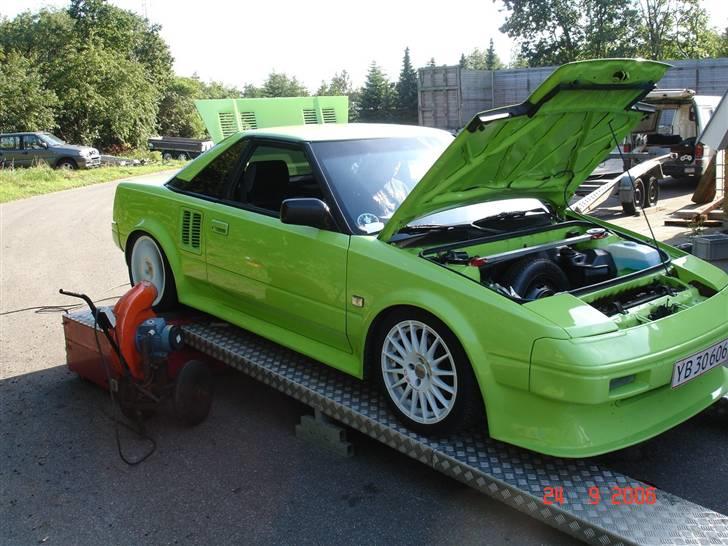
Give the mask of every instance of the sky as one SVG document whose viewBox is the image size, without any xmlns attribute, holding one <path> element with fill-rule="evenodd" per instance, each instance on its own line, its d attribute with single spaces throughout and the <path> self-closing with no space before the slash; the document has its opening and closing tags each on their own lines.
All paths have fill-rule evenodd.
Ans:
<svg viewBox="0 0 728 546">
<path fill-rule="evenodd" d="M 215 80 L 239 87 L 247 83 L 260 85 L 271 71 L 284 72 L 298 78 L 313 92 L 336 72 L 347 69 L 356 87 L 361 85 L 371 62 L 376 61 L 394 81 L 398 77 L 405 47 L 409 47 L 414 67 L 422 67 L 433 57 L 437 64 L 456 64 L 463 52 L 467 53 L 476 48 L 485 49 L 492 37 L 498 54 L 507 63 L 514 50 L 514 43 L 498 30 L 505 18 L 500 0 L 461 0 L 445 3 L 386 0 L 367 0 L 355 3 L 328 0 L 264 1 L 207 0 L 200 2 L 189 0 L 110 0 L 117 6 L 145 15 L 153 22 L 162 25 L 162 35 L 170 46 L 177 74 L 187 76 L 196 74 L 205 81 Z M 0 15 L 12 17 L 25 10 L 36 10 L 42 7 L 67 7 L 68 0 L 0 0 Z M 728 27 L 728 0 L 702 0 L 714 26 L 721 29 Z"/>
</svg>

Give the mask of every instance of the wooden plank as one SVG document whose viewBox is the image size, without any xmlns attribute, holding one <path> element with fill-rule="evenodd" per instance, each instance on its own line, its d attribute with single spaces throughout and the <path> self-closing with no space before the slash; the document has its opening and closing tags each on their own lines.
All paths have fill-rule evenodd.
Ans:
<svg viewBox="0 0 728 546">
<path fill-rule="evenodd" d="M 681 218 L 673 218 L 669 217 L 665 219 L 664 224 L 665 226 L 686 227 L 692 227 L 696 226 L 705 227 L 720 227 L 725 223 L 721 220 L 714 220 L 708 219 L 701 221 L 697 221 L 689 219 Z"/>
<path fill-rule="evenodd" d="M 716 192 L 716 169 L 715 154 L 710 162 L 708 167 L 702 176 L 692 197 L 692 201 L 699 204 L 709 203 L 715 198 Z"/>
</svg>

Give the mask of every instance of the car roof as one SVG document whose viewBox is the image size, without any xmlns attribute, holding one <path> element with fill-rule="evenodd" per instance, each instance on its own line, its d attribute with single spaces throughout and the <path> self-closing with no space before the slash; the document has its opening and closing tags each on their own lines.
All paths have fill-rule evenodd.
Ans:
<svg viewBox="0 0 728 546">
<path fill-rule="evenodd" d="M 16 132 L 0 133 L 0 136 L 17 136 L 32 135 L 45 134 L 49 134 L 49 133 L 42 131 L 23 131 L 19 132 Z"/>
<path fill-rule="evenodd" d="M 346 124 L 317 124 L 290 126 L 249 130 L 242 133 L 248 136 L 265 137 L 298 141 L 318 142 L 325 141 L 357 140 L 383 138 L 410 138 L 449 134 L 448 132 L 440 129 L 410 125 L 363 123 L 350 123 Z"/>
</svg>

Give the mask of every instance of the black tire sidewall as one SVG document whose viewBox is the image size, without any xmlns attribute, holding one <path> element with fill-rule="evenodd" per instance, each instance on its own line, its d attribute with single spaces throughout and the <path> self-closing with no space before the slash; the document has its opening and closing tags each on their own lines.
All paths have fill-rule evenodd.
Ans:
<svg viewBox="0 0 728 546">
<path fill-rule="evenodd" d="M 377 384 L 392 411 L 408 428 L 424 434 L 443 434 L 455 432 L 470 427 L 483 412 L 482 398 L 469 360 L 459 340 L 443 322 L 427 312 L 414 308 L 395 310 L 384 318 L 378 325 L 369 356 L 369 365 Z M 383 374 L 381 359 L 382 348 L 387 334 L 396 324 L 408 320 L 418 321 L 429 326 L 444 340 L 453 358 L 457 375 L 457 385 L 455 404 L 447 416 L 440 422 L 433 424 L 425 424 L 414 421 L 403 413 L 392 399 L 386 386 Z"/>
<path fill-rule="evenodd" d="M 569 282 L 568 278 L 562 269 L 556 264 L 548 258 L 525 258 L 512 265 L 506 272 L 500 283 L 505 286 L 510 286 L 517 294 L 523 298 L 526 291 L 538 276 L 544 276 L 548 278 L 553 282 L 556 293 L 568 290 L 569 286 Z"/>
<path fill-rule="evenodd" d="M 182 367 L 175 381 L 174 398 L 174 408 L 177 418 L 184 424 L 188 426 L 196 426 L 205 420 L 209 413 L 212 401 L 213 386 L 212 379 L 212 374 L 208 366 L 201 361 L 191 360 Z M 191 402 L 195 402 L 196 406 L 190 406 Z M 194 391 L 198 392 L 197 396 Z"/>
</svg>

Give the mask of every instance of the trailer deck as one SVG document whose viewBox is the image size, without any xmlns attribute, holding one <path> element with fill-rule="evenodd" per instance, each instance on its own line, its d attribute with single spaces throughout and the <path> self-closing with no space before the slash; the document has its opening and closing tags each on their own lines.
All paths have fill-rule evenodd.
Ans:
<svg viewBox="0 0 728 546">
<path fill-rule="evenodd" d="M 442 437 L 426 437 L 410 431 L 397 421 L 377 391 L 367 384 L 288 349 L 225 322 L 206 317 L 183 326 L 186 344 L 308 405 L 326 415 L 383 443 L 455 479 L 532 517 L 588 543 L 601 545 L 624 544 L 728 544 L 728 517 L 661 490 L 654 490 L 654 503 L 630 503 L 612 504 L 612 495 L 620 490 L 645 491 L 652 486 L 599 465 L 588 459 L 563 459 L 541 455 L 496 441 L 479 431 Z M 67 317 L 88 325 L 94 323 L 89 312 L 79 312 Z"/>
</svg>

